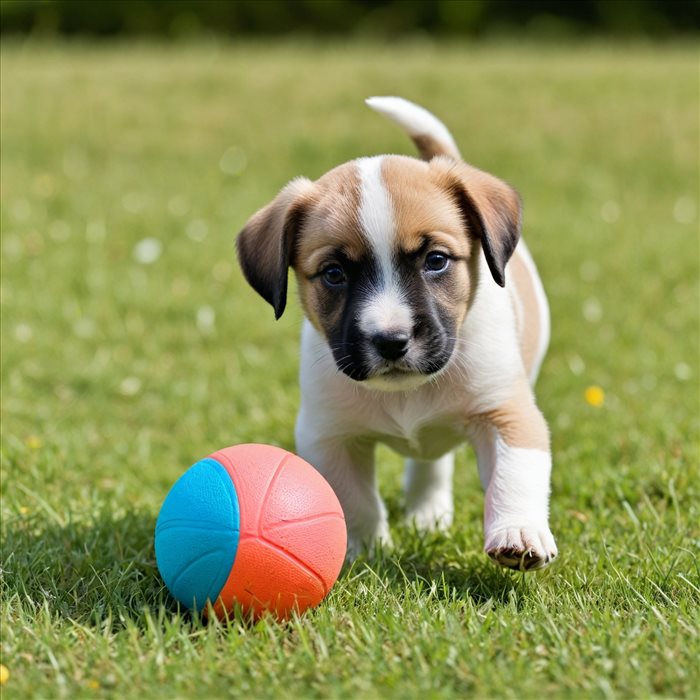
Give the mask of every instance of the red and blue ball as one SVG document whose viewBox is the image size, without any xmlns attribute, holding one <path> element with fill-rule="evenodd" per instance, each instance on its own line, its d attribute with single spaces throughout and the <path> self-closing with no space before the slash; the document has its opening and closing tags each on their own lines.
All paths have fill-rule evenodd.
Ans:
<svg viewBox="0 0 700 700">
<path fill-rule="evenodd" d="M 155 539 L 156 561 L 167 588 L 182 605 L 205 612 L 210 609 L 223 619 L 239 605 L 243 613 L 258 617 L 267 610 L 282 619 L 316 605 L 325 597 L 336 580 L 344 561 L 347 535 L 342 509 L 331 487 L 313 467 L 297 456 L 280 448 L 255 443 L 224 448 L 197 462 L 180 477 L 166 497 L 156 523 Z"/>
</svg>

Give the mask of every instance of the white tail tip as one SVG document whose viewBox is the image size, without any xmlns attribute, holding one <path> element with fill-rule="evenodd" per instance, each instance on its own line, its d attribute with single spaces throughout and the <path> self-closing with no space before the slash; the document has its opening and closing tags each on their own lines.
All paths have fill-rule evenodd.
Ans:
<svg viewBox="0 0 700 700">
<path fill-rule="evenodd" d="M 376 96 L 365 99 L 366 104 L 375 111 L 385 116 L 399 125 L 411 136 L 424 157 L 430 157 L 442 154 L 460 158 L 459 150 L 447 128 L 439 119 L 422 107 L 402 98 L 394 96 Z M 432 142 L 429 147 L 425 144 L 426 139 Z"/>
</svg>

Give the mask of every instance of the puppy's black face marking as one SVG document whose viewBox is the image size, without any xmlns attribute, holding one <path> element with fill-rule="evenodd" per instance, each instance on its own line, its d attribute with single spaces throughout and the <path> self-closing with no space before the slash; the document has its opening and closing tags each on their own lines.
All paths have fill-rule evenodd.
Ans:
<svg viewBox="0 0 700 700">
<path fill-rule="evenodd" d="M 363 381 L 369 376 L 370 368 L 367 362 L 366 347 L 369 340 L 360 330 L 357 320 L 358 310 L 376 287 L 379 279 L 379 271 L 375 261 L 370 257 L 352 261 L 341 251 L 336 251 L 329 261 L 324 263 L 316 278 L 318 311 L 330 347 L 338 369 L 356 381 Z M 327 272 L 337 267 L 343 270 L 345 280 L 342 285 L 329 284 Z"/>
<path fill-rule="evenodd" d="M 434 374 L 443 368 L 449 360 L 454 349 L 456 334 L 456 324 L 451 311 L 439 302 L 441 295 L 450 296 L 450 290 L 454 285 L 454 266 L 461 263 L 438 251 L 428 251 L 414 255 L 398 255 L 396 265 L 400 286 L 413 319 L 412 330 L 412 340 L 416 348 L 415 358 L 413 364 L 417 372 L 426 375 Z"/>
<path fill-rule="evenodd" d="M 433 250 L 428 243 L 415 252 L 394 251 L 391 280 L 384 279 L 379 261 L 370 255 L 358 260 L 350 260 L 340 250 L 324 262 L 314 280 L 317 290 L 319 316 L 338 369 L 357 382 L 378 378 L 383 383 L 400 385 L 412 377 L 420 383 L 446 366 L 454 351 L 457 326 L 452 300 L 459 296 L 460 267 L 466 263 L 441 249 Z M 374 322 L 376 315 L 384 319 L 381 327 Z M 341 278 L 338 268 L 342 268 L 342 284 L 335 283 Z"/>
</svg>

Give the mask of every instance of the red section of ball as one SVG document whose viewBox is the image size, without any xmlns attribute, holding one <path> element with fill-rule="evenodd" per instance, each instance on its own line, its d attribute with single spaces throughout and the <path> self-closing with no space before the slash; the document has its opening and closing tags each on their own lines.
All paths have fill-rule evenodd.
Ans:
<svg viewBox="0 0 700 700">
<path fill-rule="evenodd" d="M 224 449 L 210 455 L 225 467 L 232 479 L 237 492 L 240 510 L 240 539 L 234 564 L 214 609 L 221 617 L 237 602 L 246 610 L 258 615 L 268 609 L 283 619 L 295 608 L 300 612 L 319 603 L 332 587 L 341 569 L 346 549 L 346 529 L 342 509 L 331 487 L 313 467 L 297 456 L 280 448 L 257 444 L 243 444 Z"/>
</svg>

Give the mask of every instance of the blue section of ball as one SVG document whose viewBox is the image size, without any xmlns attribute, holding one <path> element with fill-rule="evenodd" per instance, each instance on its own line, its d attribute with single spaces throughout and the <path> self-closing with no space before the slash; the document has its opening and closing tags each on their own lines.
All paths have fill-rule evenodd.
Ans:
<svg viewBox="0 0 700 700">
<path fill-rule="evenodd" d="M 165 584 L 174 597 L 185 606 L 203 610 L 207 600 L 215 602 L 229 575 L 237 552 L 240 529 L 240 509 L 234 485 L 225 468 L 217 460 L 206 458 L 193 465 L 175 483 L 165 499 L 156 523 L 155 538 L 156 561 Z"/>
</svg>

